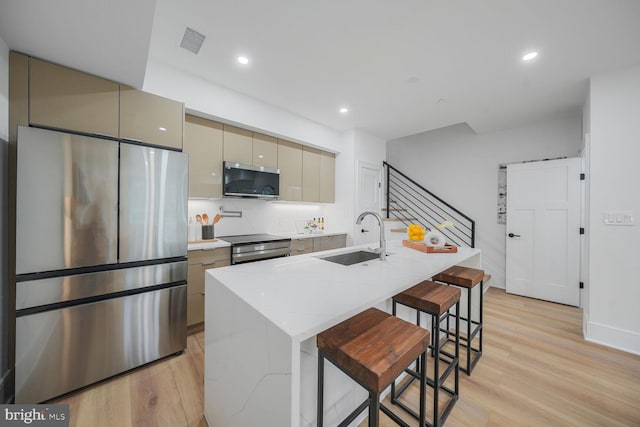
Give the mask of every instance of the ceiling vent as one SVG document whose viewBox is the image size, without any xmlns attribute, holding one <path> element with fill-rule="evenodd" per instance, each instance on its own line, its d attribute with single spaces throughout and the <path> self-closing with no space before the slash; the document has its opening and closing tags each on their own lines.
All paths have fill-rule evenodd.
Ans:
<svg viewBox="0 0 640 427">
<path fill-rule="evenodd" d="M 199 51 L 206 37 L 206 36 L 198 32 L 191 28 L 187 27 L 182 40 L 180 46 L 181 47 L 197 55 Z"/>
</svg>

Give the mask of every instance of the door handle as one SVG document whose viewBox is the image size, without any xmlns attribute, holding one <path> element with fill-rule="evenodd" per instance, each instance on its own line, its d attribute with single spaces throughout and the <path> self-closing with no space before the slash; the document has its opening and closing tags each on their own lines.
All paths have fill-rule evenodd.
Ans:
<svg viewBox="0 0 640 427">
<path fill-rule="evenodd" d="M 519 234 L 510 233 L 509 232 L 508 237 L 512 238 L 515 237 L 522 237 Z"/>
<path fill-rule="evenodd" d="M 362 228 L 361 231 L 361 233 L 365 233 L 370 231 L 369 230 Z"/>
</svg>

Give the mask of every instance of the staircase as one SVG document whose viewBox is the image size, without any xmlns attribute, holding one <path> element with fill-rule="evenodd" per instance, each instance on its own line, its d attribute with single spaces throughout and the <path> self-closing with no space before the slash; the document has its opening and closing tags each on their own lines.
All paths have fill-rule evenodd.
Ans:
<svg viewBox="0 0 640 427">
<path fill-rule="evenodd" d="M 454 228 L 444 228 L 440 230 L 446 237 L 448 242 L 457 246 L 475 247 L 475 221 L 428 190 L 387 162 L 383 162 L 385 177 L 385 201 L 386 205 L 383 209 L 383 216 L 389 221 L 396 223 L 389 230 L 393 232 L 406 232 L 406 228 L 409 224 L 417 223 L 429 230 L 434 228 L 443 221 L 448 220 L 454 224 Z"/>
</svg>

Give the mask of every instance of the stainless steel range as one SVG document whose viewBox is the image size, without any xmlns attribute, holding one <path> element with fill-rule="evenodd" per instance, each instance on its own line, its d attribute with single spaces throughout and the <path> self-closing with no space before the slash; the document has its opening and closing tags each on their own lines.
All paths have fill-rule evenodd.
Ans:
<svg viewBox="0 0 640 427">
<path fill-rule="evenodd" d="M 251 235 L 220 236 L 219 238 L 231 243 L 231 264 L 236 264 L 286 256 L 290 256 L 290 245 L 291 239 L 273 235 L 265 234 L 249 234 Z"/>
</svg>

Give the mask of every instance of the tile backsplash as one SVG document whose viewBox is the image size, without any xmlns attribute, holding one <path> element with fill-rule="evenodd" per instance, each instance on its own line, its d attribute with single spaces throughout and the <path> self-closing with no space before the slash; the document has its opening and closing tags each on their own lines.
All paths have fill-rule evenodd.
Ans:
<svg viewBox="0 0 640 427">
<path fill-rule="evenodd" d="M 296 233 L 295 221 L 325 217 L 325 231 L 332 231 L 331 224 L 331 219 L 325 216 L 326 205 L 320 204 L 269 201 L 249 199 L 224 198 L 215 200 L 197 199 L 189 199 L 188 206 L 188 215 L 194 222 L 196 214 L 206 213 L 210 219 L 210 223 L 217 213 L 223 214 L 222 210 L 227 211 L 242 211 L 242 217 L 223 217 L 215 226 L 215 236 L 262 233 Z"/>
</svg>

